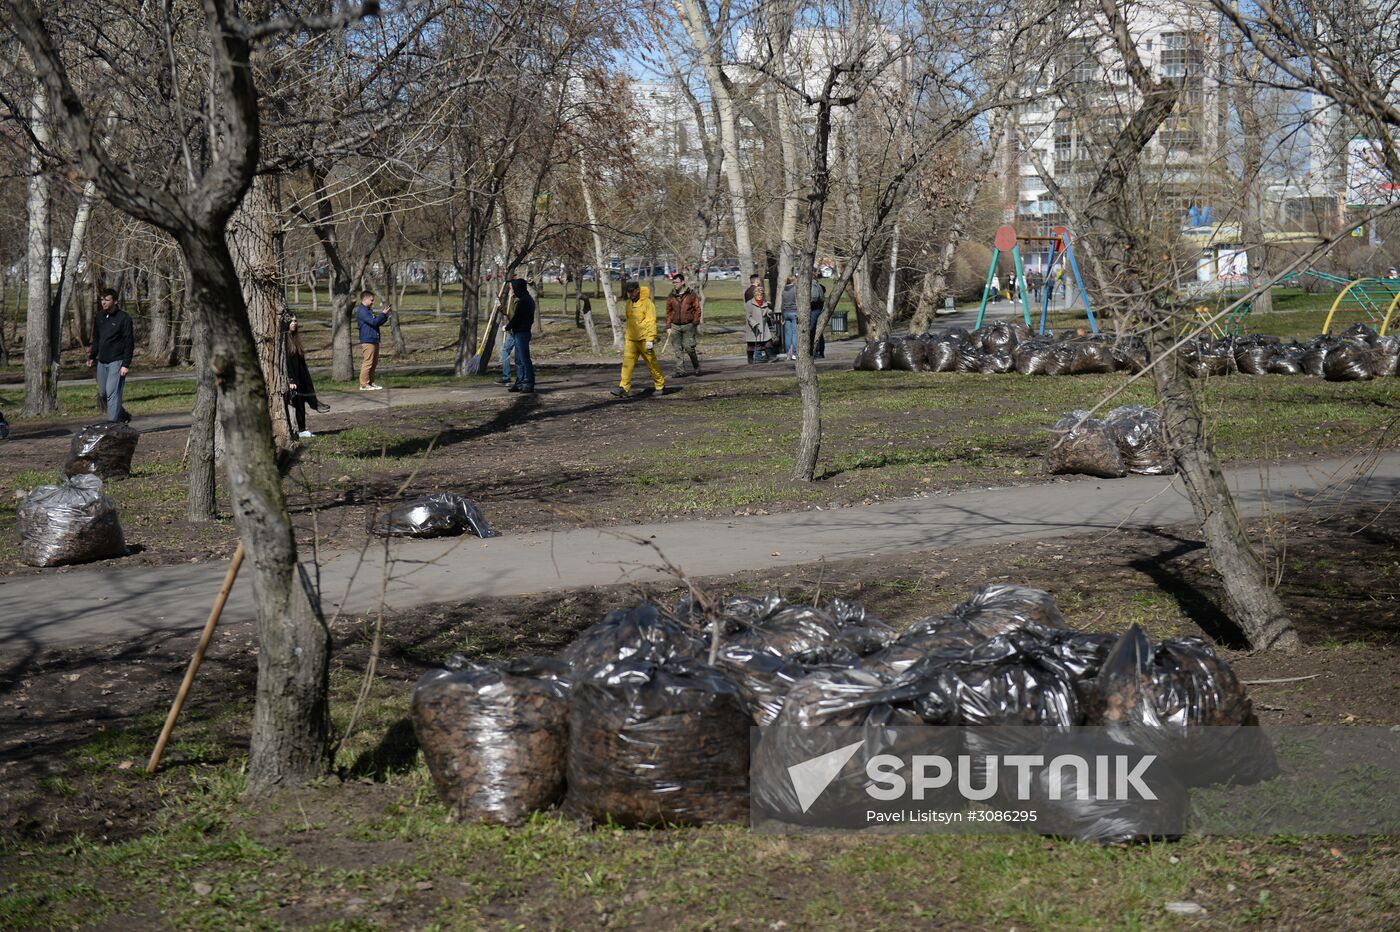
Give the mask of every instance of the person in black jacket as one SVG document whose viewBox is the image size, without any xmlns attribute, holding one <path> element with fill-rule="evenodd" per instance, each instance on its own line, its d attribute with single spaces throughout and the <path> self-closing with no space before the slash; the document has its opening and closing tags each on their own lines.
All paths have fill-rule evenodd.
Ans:
<svg viewBox="0 0 1400 932">
<path fill-rule="evenodd" d="M 295 316 L 286 317 L 285 351 L 288 380 L 287 403 L 293 407 L 299 438 L 311 438 L 315 435 L 306 428 L 306 410 L 308 406 L 322 413 L 330 410 L 329 406 L 319 402 L 305 356 L 304 349 L 299 335 Z"/>
<path fill-rule="evenodd" d="M 512 392 L 529 393 L 535 392 L 535 374 L 530 352 L 530 343 L 536 310 L 536 302 L 530 293 L 525 278 L 515 278 L 510 283 L 515 296 L 515 308 L 507 327 L 515 342 L 515 383 L 508 389 Z"/>
<path fill-rule="evenodd" d="M 129 373 L 134 353 L 134 337 L 131 319 L 117 304 L 117 291 L 109 288 L 102 291 L 99 299 L 100 312 L 94 320 L 93 333 L 87 366 L 96 370 L 99 405 L 105 408 L 108 422 L 127 421 L 131 420 L 122 405 L 125 378 Z"/>
</svg>

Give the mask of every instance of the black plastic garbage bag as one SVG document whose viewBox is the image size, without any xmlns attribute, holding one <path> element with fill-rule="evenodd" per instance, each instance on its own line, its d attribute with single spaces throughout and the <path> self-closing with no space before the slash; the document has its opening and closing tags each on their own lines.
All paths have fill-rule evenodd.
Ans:
<svg viewBox="0 0 1400 932">
<path fill-rule="evenodd" d="M 996 321 L 975 332 L 973 336 L 979 343 L 983 352 L 990 354 L 1010 354 L 1023 340 L 1030 338 L 1030 330 L 1022 323 L 1015 323 L 1008 321 Z"/>
<path fill-rule="evenodd" d="M 998 583 L 984 586 L 950 612 L 951 618 L 968 626 L 985 640 L 1015 631 L 1036 630 L 1047 628 L 1063 629 L 1067 627 L 1052 596 L 1048 592 L 1024 586 Z"/>
<path fill-rule="evenodd" d="M 413 692 L 412 715 L 415 733 L 441 798 L 456 819 L 518 825 L 534 811 L 548 808 L 564 798 L 568 728 L 569 666 L 554 659 L 532 657 L 497 665 L 431 672 L 420 679 Z"/>
<path fill-rule="evenodd" d="M 868 341 L 856 357 L 853 368 L 858 371 L 885 371 L 891 369 L 893 365 L 892 354 L 893 348 L 889 340 Z"/>
<path fill-rule="evenodd" d="M 1326 381 L 1345 382 L 1371 380 L 1374 369 L 1380 366 L 1380 354 L 1359 342 L 1354 343 L 1346 342 L 1327 351 L 1323 363 L 1323 374 Z"/>
<path fill-rule="evenodd" d="M 959 343 L 950 339 L 942 338 L 929 345 L 926 349 L 925 367 L 927 371 L 942 372 L 957 371 L 961 353 Z"/>
<path fill-rule="evenodd" d="M 1133 624 L 1118 640 L 1099 671 L 1095 688 L 1096 705 L 1089 710 L 1089 724 L 1104 725 L 1113 738 L 1159 755 L 1181 773 L 1189 786 L 1219 783 L 1252 783 L 1273 777 L 1278 771 L 1273 749 L 1264 733 L 1259 728 L 1250 700 L 1232 668 L 1203 641 L 1196 638 L 1172 639 L 1155 644 L 1139 626 Z"/>
<path fill-rule="evenodd" d="M 1156 410 L 1137 405 L 1114 408 L 1105 419 L 1105 423 L 1129 472 L 1147 475 L 1167 475 L 1175 472 L 1175 462 L 1167 443 L 1161 417 Z"/>
<path fill-rule="evenodd" d="M 133 457 L 141 433 L 123 422 L 92 424 L 83 428 L 73 437 L 69 455 L 62 468 L 62 475 L 66 478 L 84 474 L 93 474 L 104 480 L 128 478 Z"/>
<path fill-rule="evenodd" d="M 83 474 L 73 477 L 56 486 L 41 486 L 30 492 L 19 506 L 18 513 L 22 562 L 32 566 L 45 567 L 75 564 L 123 556 L 127 553 L 115 503 L 102 493 L 103 483 L 97 475 Z"/>
<path fill-rule="evenodd" d="M 1117 370 L 1130 372 L 1135 374 L 1144 370 L 1148 364 L 1148 353 L 1146 345 L 1142 338 L 1134 336 L 1129 336 L 1121 339 L 1110 348 Z"/>
<path fill-rule="evenodd" d="M 922 719 L 901 701 L 902 694 L 883 677 L 861 670 L 814 671 L 792 687 L 775 722 L 761 736 L 754 762 L 753 803 L 757 814 L 780 814 L 784 821 L 801 823 L 857 810 L 866 799 L 865 761 L 893 747 L 897 735 L 890 729 L 922 725 Z M 809 807 L 804 810 L 788 767 L 832 752 L 858 738 L 863 739 L 863 745 Z M 956 754 L 956 743 L 946 753 Z"/>
<path fill-rule="evenodd" d="M 1188 375 L 1195 378 L 1203 378 L 1227 376 L 1235 371 L 1235 361 L 1232 342 L 1226 340 L 1218 342 L 1202 341 L 1183 345 L 1179 352 Z"/>
<path fill-rule="evenodd" d="M 1047 374 L 1047 365 L 1054 350 L 1054 343 L 1041 339 L 1032 339 L 1019 344 L 1013 352 L 1013 363 L 1017 372 L 1028 375 L 1035 374 Z"/>
<path fill-rule="evenodd" d="M 1378 338 L 1375 348 L 1375 363 L 1372 374 L 1376 377 L 1389 377 L 1400 375 L 1400 336 L 1390 335 Z"/>
<path fill-rule="evenodd" d="M 861 668 L 879 674 L 894 677 L 904 673 L 911 667 L 929 657 L 948 651 L 959 652 L 981 643 L 985 638 L 965 622 L 945 615 L 919 621 L 893 642 L 881 650 L 862 658 Z"/>
<path fill-rule="evenodd" d="M 809 673 L 808 669 L 795 661 L 777 656 L 769 652 L 735 644 L 728 644 L 721 648 L 716 659 L 716 666 L 733 680 L 755 724 L 761 726 L 772 724 L 777 718 L 792 687 Z"/>
<path fill-rule="evenodd" d="M 602 666 L 575 680 L 570 700 L 567 808 L 573 812 L 599 822 L 610 821 L 624 826 L 689 825 L 744 821 L 748 818 L 749 730 L 752 720 L 736 684 L 719 670 L 692 661 L 657 665 L 635 660 L 624 660 Z"/>
<path fill-rule="evenodd" d="M 376 536 L 408 537 L 424 539 L 459 535 L 469 530 L 478 537 L 489 538 L 499 535 L 487 523 L 477 506 L 465 497 L 449 492 L 436 492 L 397 503 L 388 510 L 375 517 L 370 529 Z"/>
<path fill-rule="evenodd" d="M 987 356 L 979 349 L 972 345 L 960 347 L 955 366 L 955 371 L 963 373 L 974 373 L 982 371 Z"/>
<path fill-rule="evenodd" d="M 1012 356 L 1006 352 L 993 352 L 984 354 L 978 371 L 987 374 L 1000 374 L 1013 371 L 1014 365 Z"/>
<path fill-rule="evenodd" d="M 1273 375 L 1300 375 L 1305 374 L 1303 358 L 1308 349 L 1296 343 L 1292 343 L 1278 347 L 1268 362 L 1267 373 Z"/>
<path fill-rule="evenodd" d="M 1190 807 L 1188 793 L 1171 772 L 1162 767 L 1151 769 L 1151 761 L 1142 771 L 1151 773 L 1147 780 L 1154 799 L 1139 798 L 1135 793 L 1123 800 L 1097 785 L 1093 767 L 1064 766 L 1038 768 L 1032 775 L 1028 808 L 1036 812 L 1035 830 L 1042 835 L 1115 845 L 1143 843 L 1155 840 L 1175 840 L 1185 834 Z M 1140 768 L 1146 753 L 1140 749 L 1103 738 L 1053 736 L 1037 751 L 1048 764 L 1064 756 L 1091 759 L 1100 754 L 1132 772 Z"/>
<path fill-rule="evenodd" d="M 579 677 L 594 667 L 620 660 L 636 660 L 660 664 L 675 660 L 696 659 L 705 655 L 707 644 L 677 621 L 662 616 L 658 608 L 650 603 L 643 603 L 633 608 L 614 610 L 600 622 L 585 629 L 561 652 L 560 657 Z"/>
<path fill-rule="evenodd" d="M 907 669 L 893 684 L 902 694 L 913 692 L 912 706 L 928 724 L 971 726 L 1026 725 L 1059 728 L 1082 724 L 1086 714 L 1068 671 L 1045 654 L 1034 634 L 1019 631 L 989 639 L 967 649 L 940 651 Z"/>
<path fill-rule="evenodd" d="M 1046 471 L 1051 475 L 1082 474 L 1106 478 L 1120 478 L 1127 475 L 1127 468 L 1112 435 L 1103 421 L 1090 418 L 1084 419 L 1087 412 L 1079 411 L 1065 416 L 1051 428 L 1051 444 L 1046 461 Z"/>
<path fill-rule="evenodd" d="M 1104 343 L 1096 341 L 1085 341 L 1071 344 L 1074 348 L 1069 370 L 1070 374 L 1093 374 L 1110 373 L 1116 371 L 1118 366 L 1111 347 Z"/>
<path fill-rule="evenodd" d="M 925 351 L 925 342 L 915 339 L 909 340 L 891 340 L 891 368 L 900 371 L 914 372 L 919 370 L 924 361 Z"/>
<path fill-rule="evenodd" d="M 1044 374 L 1056 376 L 1071 374 L 1077 355 L 1077 344 L 1072 342 L 1056 342 L 1044 362 Z"/>
<path fill-rule="evenodd" d="M 1237 344 L 1235 351 L 1235 360 L 1237 369 L 1241 373 L 1251 375 L 1263 375 L 1268 374 L 1270 364 L 1280 349 L 1279 344 L 1267 343 L 1251 343 Z"/>
<path fill-rule="evenodd" d="M 1348 327 L 1337 336 L 1340 341 L 1364 348 L 1374 347 L 1379 339 L 1377 331 L 1363 322 L 1357 322 Z"/>
<path fill-rule="evenodd" d="M 1323 336 L 1315 338 L 1304 345 L 1304 352 L 1301 358 L 1301 363 L 1306 374 L 1320 378 L 1325 377 L 1325 361 L 1329 351 L 1339 344 L 1331 338 Z"/>
</svg>

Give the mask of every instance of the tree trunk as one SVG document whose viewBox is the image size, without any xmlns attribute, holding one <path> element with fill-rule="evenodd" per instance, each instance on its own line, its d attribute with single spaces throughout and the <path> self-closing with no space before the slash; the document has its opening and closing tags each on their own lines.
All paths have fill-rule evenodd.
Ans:
<svg viewBox="0 0 1400 932">
<path fill-rule="evenodd" d="M 401 299 L 402 293 L 398 283 L 394 262 L 386 259 L 385 264 L 385 288 L 388 300 L 393 302 L 394 313 L 390 315 L 389 324 L 396 357 L 402 357 L 407 355 L 407 347 L 403 336 L 400 322 L 402 315 Z"/>
<path fill-rule="evenodd" d="M 584 160 L 580 154 L 579 165 L 581 186 L 587 219 L 591 230 L 594 249 L 595 267 L 595 280 L 603 294 L 613 336 L 613 347 L 615 351 L 622 351 L 624 330 L 618 314 L 617 302 L 612 290 L 610 270 L 607 266 L 602 237 L 591 191 L 591 182 L 587 175 Z"/>
<path fill-rule="evenodd" d="M 207 523 L 217 519 L 215 470 L 216 390 L 213 373 L 204 340 L 194 341 L 196 392 L 187 452 L 188 466 L 188 496 L 186 518 L 192 523 Z"/>
<path fill-rule="evenodd" d="M 64 325 L 77 282 L 79 266 L 84 246 L 86 233 L 97 193 L 96 183 L 90 180 L 85 185 L 75 215 L 70 237 L 68 250 L 62 265 L 54 327 L 52 353 L 53 378 L 56 385 L 60 378 L 61 347 Z"/>
<path fill-rule="evenodd" d="M 284 398 L 287 388 L 285 347 L 281 322 L 287 310 L 278 266 L 274 239 L 278 223 L 268 176 L 258 176 L 253 182 L 239 207 L 230 219 L 227 232 L 228 243 L 238 274 L 268 393 L 264 400 L 270 416 L 274 440 L 279 451 L 292 447 L 292 434 Z"/>
<path fill-rule="evenodd" d="M 463 274 L 461 267 L 458 274 L 463 283 L 457 355 L 453 373 L 459 377 L 469 376 L 468 365 L 475 354 L 480 334 L 480 295 L 479 266 L 479 260 L 472 248 L 466 262 L 471 274 Z M 490 360 L 482 359 L 480 372 L 485 373 Z"/>
<path fill-rule="evenodd" d="M 592 353 L 596 355 L 601 354 L 600 345 L 592 315 L 591 311 L 581 315 L 586 333 L 588 337 Z M 580 267 L 576 279 L 576 306 L 581 305 L 582 295 L 582 272 Z"/>
<path fill-rule="evenodd" d="M 859 135 L 854 114 L 847 108 L 840 119 L 840 156 L 845 172 L 845 234 L 851 245 L 850 252 L 855 253 L 857 244 L 865 232 L 864 210 L 860 198 L 860 158 Z M 851 282 L 852 300 L 857 313 L 859 333 L 869 339 L 879 339 L 888 335 L 889 323 L 874 293 L 868 254 L 864 251 L 855 257 Z"/>
<path fill-rule="evenodd" d="M 1270 278 L 1268 269 L 1269 259 L 1262 216 L 1266 205 L 1260 191 L 1266 182 L 1262 176 L 1264 157 L 1259 114 L 1249 91 L 1258 92 L 1258 86 L 1247 82 L 1242 54 L 1237 53 L 1234 97 L 1240 126 L 1242 203 L 1241 208 L 1241 237 L 1246 247 L 1247 279 L 1251 291 Z M 1252 313 L 1266 314 L 1272 312 L 1272 289 L 1263 289 L 1252 302 Z"/>
<path fill-rule="evenodd" d="M 147 343 L 147 355 L 158 365 L 169 365 L 173 350 L 172 329 L 172 304 L 168 271 L 162 263 L 157 262 L 151 274 L 150 328 Z"/>
<path fill-rule="evenodd" d="M 24 363 L 25 396 L 22 412 L 25 416 L 39 416 L 58 410 L 57 381 L 52 363 L 53 311 L 50 301 L 50 219 L 52 200 L 49 180 L 44 172 L 41 150 L 48 148 L 51 139 L 43 90 L 36 90 L 31 113 L 31 124 L 36 146 L 31 156 L 27 207 L 28 219 L 27 257 L 28 279 Z"/>
<path fill-rule="evenodd" d="M 886 320 L 892 325 L 896 318 L 895 307 L 895 302 L 898 272 L 898 263 L 900 240 L 900 225 L 898 219 L 893 226 L 891 248 L 889 260 L 888 277 L 885 311 Z"/>
<path fill-rule="evenodd" d="M 1137 56 L 1123 18 L 1103 0 L 1129 71 L 1142 94 L 1142 102 L 1109 147 L 1084 211 L 1105 282 L 1113 282 L 1128 310 L 1137 314 L 1148 334 L 1149 350 L 1154 362 L 1153 377 L 1161 405 L 1166 436 L 1198 520 L 1213 565 L 1221 575 L 1229 615 L 1254 649 L 1296 650 L 1300 642 L 1275 591 L 1269 587 L 1264 565 L 1246 536 L 1179 356 L 1163 359 L 1173 344 L 1174 324 L 1171 307 L 1164 305 L 1160 289 L 1153 288 L 1141 263 L 1150 260 L 1151 249 L 1128 201 L 1141 153 L 1179 101 L 1180 84 L 1154 81 Z"/>
<path fill-rule="evenodd" d="M 1206 429 L 1206 423 L 1177 353 L 1154 368 L 1154 382 L 1160 402 L 1166 434 L 1185 487 L 1192 502 L 1213 565 L 1222 578 L 1228 616 L 1238 625 L 1251 647 L 1257 650 L 1276 648 L 1293 652 L 1300 646 L 1298 636 L 1276 592 L 1269 586 L 1266 568 L 1248 538 Z M 1158 360 L 1174 344 L 1169 316 L 1149 331 L 1152 357 Z"/>
<path fill-rule="evenodd" d="M 9 358 L 7 344 L 4 332 L 4 328 L 7 310 L 8 276 L 4 268 L 0 266 L 0 365 L 9 365 Z"/>
<path fill-rule="evenodd" d="M 443 316 L 444 305 L 443 298 L 443 294 L 442 271 L 440 262 L 434 261 L 433 266 L 433 288 L 435 307 L 435 316 L 439 318 Z"/>
<path fill-rule="evenodd" d="M 723 166 L 728 183 L 737 254 L 743 276 L 759 271 L 751 241 L 747 201 L 741 163 L 739 159 L 739 138 L 734 101 L 727 88 L 721 60 L 722 44 L 716 36 L 706 11 L 694 0 L 678 0 L 683 12 L 683 21 L 695 51 L 701 59 L 709 90 L 718 110 L 720 143 L 723 153 Z"/>
<path fill-rule="evenodd" d="M 181 243 L 188 265 L 196 330 L 205 346 L 218 393 L 218 418 L 227 447 L 228 479 L 235 520 L 253 572 L 251 581 L 257 606 L 258 678 L 248 771 L 248 791 L 255 794 L 324 776 L 329 762 L 328 667 L 330 640 L 311 578 L 298 563 L 296 537 L 286 509 L 268 401 L 269 395 L 233 258 L 223 234 L 192 230 L 181 233 Z"/>
</svg>

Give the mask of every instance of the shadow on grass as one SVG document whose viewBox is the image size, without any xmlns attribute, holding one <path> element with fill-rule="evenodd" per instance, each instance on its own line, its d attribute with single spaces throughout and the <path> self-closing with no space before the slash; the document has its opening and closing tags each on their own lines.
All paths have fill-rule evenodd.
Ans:
<svg viewBox="0 0 1400 932">
<path fill-rule="evenodd" d="M 379 742 L 373 749 L 360 753 L 347 769 L 346 776 L 356 778 L 368 777 L 376 781 L 383 781 L 392 775 L 406 773 L 415 766 L 419 748 L 411 721 L 407 716 L 394 721 L 384 733 Z"/>
</svg>

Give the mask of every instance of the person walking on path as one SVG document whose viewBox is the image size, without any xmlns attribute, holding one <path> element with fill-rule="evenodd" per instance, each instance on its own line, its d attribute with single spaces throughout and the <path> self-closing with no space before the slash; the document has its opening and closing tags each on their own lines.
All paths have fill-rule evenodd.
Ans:
<svg viewBox="0 0 1400 932">
<path fill-rule="evenodd" d="M 522 278 L 511 279 L 511 285 L 515 298 L 514 310 L 507 325 L 508 337 L 514 340 L 515 380 L 508 391 L 522 393 L 533 393 L 535 389 L 535 373 L 530 351 L 530 345 L 536 312 L 536 302 L 529 290 L 526 280 Z"/>
<path fill-rule="evenodd" d="M 795 277 L 790 275 L 786 279 L 781 299 L 781 309 L 783 326 L 784 350 L 789 361 L 794 360 L 796 356 L 797 324 L 797 281 Z"/>
<path fill-rule="evenodd" d="M 304 349 L 297 327 L 297 320 L 294 315 L 286 319 L 285 350 L 288 380 L 287 403 L 293 407 L 299 438 L 311 438 L 315 435 L 306 428 L 306 410 L 308 406 L 317 411 L 323 413 L 330 410 L 329 406 L 319 402 L 306 359 Z"/>
<path fill-rule="evenodd" d="M 823 311 L 826 294 L 824 286 L 820 282 L 820 270 L 813 270 L 810 298 L 809 329 L 809 339 L 814 358 L 820 359 L 824 358 L 825 344 L 824 334 L 818 335 L 818 327 L 821 315 Z"/>
<path fill-rule="evenodd" d="M 105 409 L 108 422 L 129 421 L 130 417 L 123 408 L 124 380 L 129 373 L 134 353 L 134 335 L 131 318 L 119 307 L 116 291 L 110 288 L 102 290 L 99 301 L 100 313 L 95 317 L 87 367 L 95 368 L 99 405 Z"/>
<path fill-rule="evenodd" d="M 674 375 L 678 378 L 701 375 L 697 346 L 698 328 L 703 318 L 703 309 L 698 295 L 689 286 L 683 273 L 677 272 L 673 277 L 673 289 L 666 302 L 666 320 L 668 331 L 675 348 L 676 367 Z M 686 365 L 687 356 L 693 369 L 687 372 Z"/>
<path fill-rule="evenodd" d="M 656 311 L 648 287 L 634 281 L 626 284 L 624 292 L 627 299 L 624 353 L 619 387 L 611 391 L 613 395 L 622 398 L 629 397 L 633 370 L 639 356 L 644 360 L 652 377 L 655 392 L 665 392 L 664 376 L 656 358 L 654 343 L 657 334 Z M 639 390 L 638 395 L 652 394 L 652 389 Z"/>
<path fill-rule="evenodd" d="M 767 311 L 761 284 L 756 284 L 746 291 L 745 312 L 747 351 L 748 364 L 768 362 L 767 344 L 772 340 L 772 333 L 768 322 Z"/>
<path fill-rule="evenodd" d="M 380 329 L 388 320 L 393 307 L 386 307 L 382 313 L 376 313 L 373 309 L 375 294 L 367 290 L 362 292 L 357 314 L 358 329 L 362 352 L 362 362 L 359 380 L 359 390 L 364 391 L 382 390 L 382 387 L 374 383 L 380 348 Z"/>
</svg>

